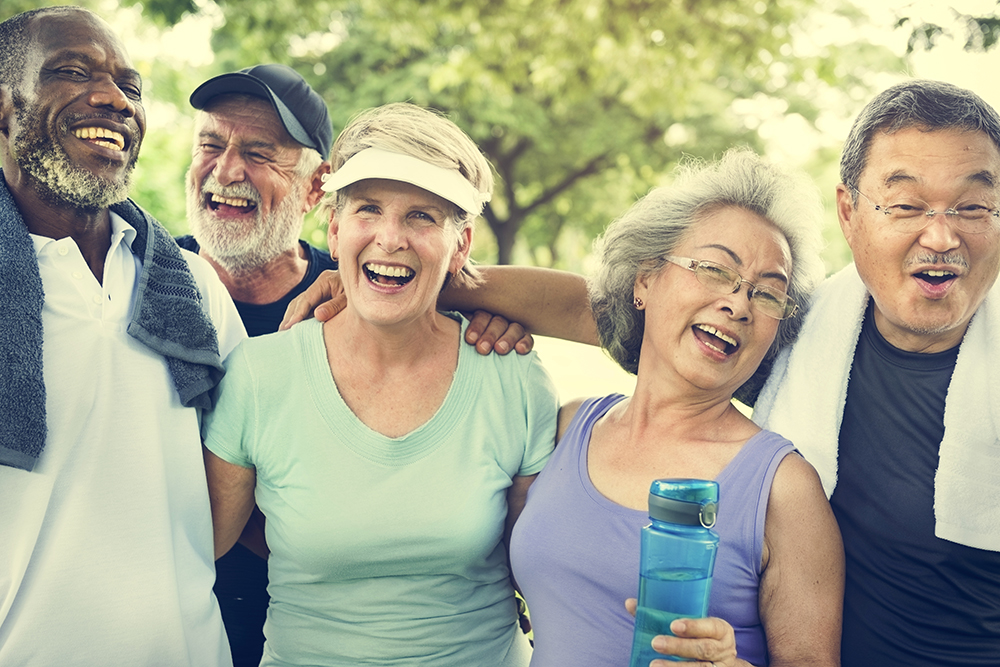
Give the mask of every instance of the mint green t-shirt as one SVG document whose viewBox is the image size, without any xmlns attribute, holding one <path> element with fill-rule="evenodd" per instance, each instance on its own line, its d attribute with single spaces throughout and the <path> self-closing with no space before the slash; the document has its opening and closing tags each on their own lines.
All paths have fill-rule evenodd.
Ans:
<svg viewBox="0 0 1000 667">
<path fill-rule="evenodd" d="M 204 420 L 204 443 L 216 456 L 236 465 L 256 468 L 256 502 L 266 517 L 270 604 L 264 631 L 267 640 L 262 665 L 422 665 L 466 667 L 497 665 L 519 631 L 502 538 L 507 490 L 514 476 L 537 474 L 553 451 L 558 405 L 554 387 L 535 355 L 482 356 L 461 341 L 457 370 L 443 404 L 429 421 L 406 436 L 391 439 L 374 432 L 358 420 L 341 398 L 330 372 L 320 324 L 307 320 L 288 331 L 246 340 L 230 354 L 215 410 Z"/>
</svg>

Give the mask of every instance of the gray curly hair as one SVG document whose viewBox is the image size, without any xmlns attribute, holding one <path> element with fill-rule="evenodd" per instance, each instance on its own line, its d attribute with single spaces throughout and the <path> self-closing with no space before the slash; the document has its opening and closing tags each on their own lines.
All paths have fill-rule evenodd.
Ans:
<svg viewBox="0 0 1000 667">
<path fill-rule="evenodd" d="M 739 207 L 765 218 L 781 230 L 790 245 L 792 264 L 788 293 L 800 307 L 799 315 L 780 321 L 775 338 L 759 369 L 735 395 L 750 404 L 766 378 L 774 356 L 796 338 L 812 291 L 825 274 L 820 254 L 822 244 L 820 226 L 822 207 L 817 188 L 805 174 L 783 170 L 768 163 L 748 149 L 731 149 L 716 163 L 689 162 L 678 168 L 677 177 L 673 185 L 654 189 L 609 226 L 595 244 L 599 265 L 588 285 L 591 305 L 602 346 L 621 367 L 632 374 L 637 373 L 644 328 L 644 313 L 633 306 L 635 280 L 642 274 L 657 274 L 666 263 L 663 257 L 672 253 L 688 232 L 704 215 L 723 207 Z"/>
</svg>

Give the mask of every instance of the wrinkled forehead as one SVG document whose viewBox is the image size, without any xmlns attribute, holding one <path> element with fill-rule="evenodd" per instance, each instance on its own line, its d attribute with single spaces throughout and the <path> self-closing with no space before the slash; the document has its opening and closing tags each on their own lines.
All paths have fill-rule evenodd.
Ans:
<svg viewBox="0 0 1000 667">
<path fill-rule="evenodd" d="M 107 23 L 93 13 L 74 7 L 67 7 L 40 14 L 34 17 L 28 28 L 28 37 L 26 41 L 27 72 L 37 72 L 47 60 L 57 59 L 66 54 L 77 54 L 108 61 L 114 61 L 124 68 L 131 68 L 131 61 L 122 42 Z"/>
<path fill-rule="evenodd" d="M 931 190 L 952 188 L 985 190 L 1000 193 L 1000 151 L 986 132 L 951 128 L 930 130 L 912 127 L 892 132 L 877 132 L 872 138 L 867 162 L 859 180 L 867 186 L 888 189 L 896 188 Z"/>
<path fill-rule="evenodd" d="M 198 111 L 195 118 L 195 141 L 200 136 L 206 134 L 244 142 L 262 142 L 279 147 L 300 149 L 304 147 L 288 133 L 274 108 L 264 99 L 254 96 L 240 94 L 236 95 L 220 95 L 212 99 L 205 109 Z"/>
</svg>

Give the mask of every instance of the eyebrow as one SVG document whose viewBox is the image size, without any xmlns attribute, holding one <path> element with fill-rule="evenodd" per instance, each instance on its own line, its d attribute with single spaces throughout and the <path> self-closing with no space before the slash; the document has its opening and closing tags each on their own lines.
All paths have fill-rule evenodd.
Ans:
<svg viewBox="0 0 1000 667">
<path fill-rule="evenodd" d="M 997 178 L 993 173 L 987 170 L 981 170 L 981 171 L 965 176 L 964 180 L 971 185 L 983 185 L 989 187 L 996 187 L 997 183 Z M 917 178 L 902 170 L 898 170 L 889 175 L 884 182 L 884 186 L 890 186 L 902 183 L 917 183 Z"/>
<path fill-rule="evenodd" d="M 260 140 L 251 140 L 238 143 L 238 146 L 242 149 L 252 148 L 261 149 L 277 150 L 277 145 L 273 143 Z M 201 130 L 198 134 L 199 139 L 206 138 L 213 139 L 221 143 L 229 143 L 227 139 L 220 133 L 210 130 Z"/>
<path fill-rule="evenodd" d="M 738 267 L 742 267 L 743 263 L 740 257 L 731 249 L 721 244 L 707 244 L 699 247 L 701 248 L 707 248 L 716 249 L 726 253 L 730 256 L 732 260 Z M 764 272 L 759 275 L 759 278 L 770 278 L 780 280 L 785 283 L 788 284 L 788 279 L 784 274 L 777 272 Z"/>
</svg>

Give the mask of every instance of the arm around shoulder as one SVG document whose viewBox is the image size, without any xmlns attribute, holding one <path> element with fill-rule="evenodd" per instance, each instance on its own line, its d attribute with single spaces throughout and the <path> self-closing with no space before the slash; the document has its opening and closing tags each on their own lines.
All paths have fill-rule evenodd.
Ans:
<svg viewBox="0 0 1000 667">
<path fill-rule="evenodd" d="M 450 286 L 440 296 L 439 305 L 446 308 L 469 312 L 480 310 L 501 315 L 512 322 L 520 323 L 532 334 L 554 337 L 594 345 L 598 344 L 596 327 L 590 310 L 586 282 L 582 276 L 570 272 L 535 267 L 515 266 L 478 266 L 484 280 L 476 287 Z"/>
</svg>

